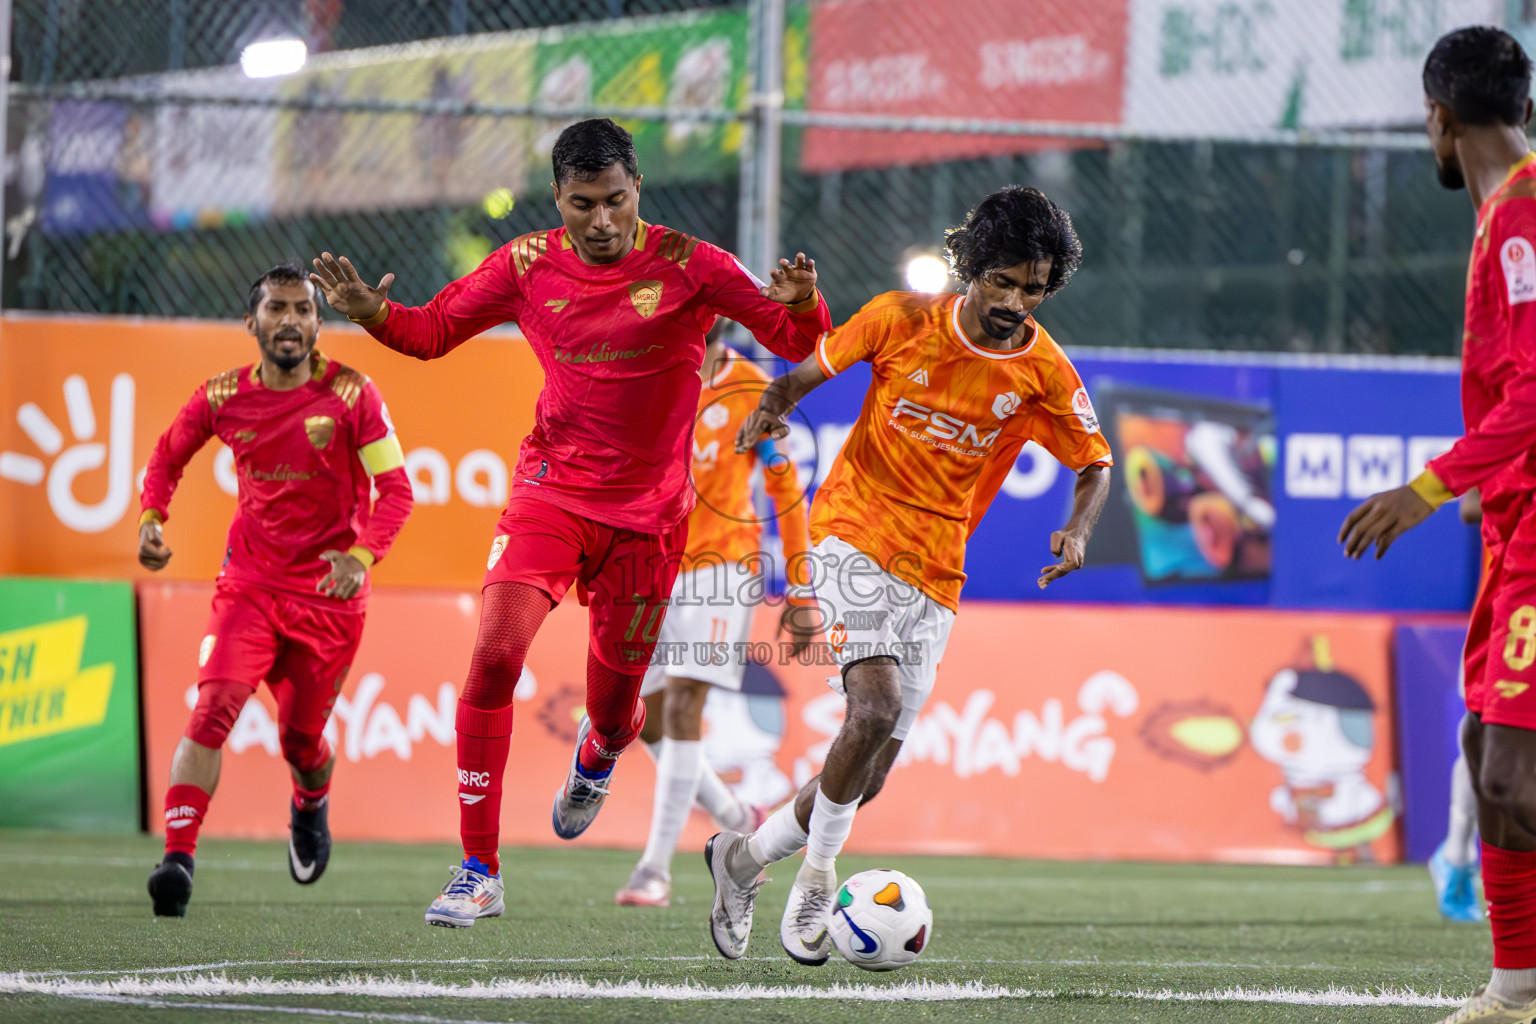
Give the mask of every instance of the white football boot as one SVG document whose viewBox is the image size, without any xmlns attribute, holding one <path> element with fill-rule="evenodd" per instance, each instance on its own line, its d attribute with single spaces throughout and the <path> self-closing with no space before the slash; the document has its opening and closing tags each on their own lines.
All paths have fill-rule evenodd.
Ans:
<svg viewBox="0 0 1536 1024">
<path fill-rule="evenodd" d="M 432 925 L 459 928 L 471 928 L 477 919 L 501 916 L 504 912 L 504 886 L 500 876 L 491 876 L 459 865 L 451 867 L 451 878 L 431 905 L 425 915 L 426 922 Z"/>
<path fill-rule="evenodd" d="M 802 965 L 817 966 L 825 964 L 832 948 L 829 932 L 833 903 L 838 887 L 835 871 L 816 871 L 803 862 L 791 887 L 780 929 L 781 944 L 790 957 Z"/>
<path fill-rule="evenodd" d="M 748 836 L 725 830 L 708 840 L 704 854 L 706 864 L 714 881 L 714 897 L 710 919 L 711 935 L 721 955 L 730 960 L 740 959 L 745 953 L 750 937 L 757 894 L 764 881 L 759 868 L 746 849 Z"/>
<path fill-rule="evenodd" d="M 1536 1001 L 1519 1004 L 1510 1003 L 1484 990 L 1480 989 L 1454 1013 L 1442 1019 L 1438 1024 L 1531 1024 L 1536 1018 Z"/>
<path fill-rule="evenodd" d="M 615 904 L 621 906 L 643 906 L 664 908 L 670 906 L 670 880 L 668 876 L 650 865 L 642 862 L 635 868 L 626 884 L 615 896 Z"/>
<path fill-rule="evenodd" d="M 567 840 L 573 840 L 580 836 L 595 820 L 609 792 L 613 769 L 600 778 L 589 778 L 579 771 L 579 755 L 591 729 L 590 720 L 583 714 L 566 781 L 555 796 L 552 811 L 552 827 L 557 836 Z"/>
</svg>

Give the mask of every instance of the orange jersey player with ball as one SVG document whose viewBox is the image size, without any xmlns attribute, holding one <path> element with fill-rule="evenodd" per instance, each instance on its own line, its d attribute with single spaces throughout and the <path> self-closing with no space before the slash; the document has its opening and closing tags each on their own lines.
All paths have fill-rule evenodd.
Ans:
<svg viewBox="0 0 1536 1024">
<path fill-rule="evenodd" d="M 280 743 L 291 770 L 289 869 L 295 881 L 308 885 L 320 879 L 329 858 L 328 793 L 335 758 L 322 732 L 355 655 L 363 630 L 370 567 L 387 553 L 413 506 L 401 448 L 378 389 L 368 378 L 315 350 L 320 324 L 316 292 L 298 266 L 277 266 L 257 279 L 250 290 L 246 327 L 259 340 L 260 362 L 215 376 L 197 389 L 157 445 L 147 467 L 142 498 L 139 561 L 154 572 L 164 568 L 172 554 L 162 535 L 174 490 L 192 456 L 215 436 L 233 450 L 239 483 L 238 504 L 206 634 L 198 654 L 198 697 L 189 725 L 174 754 L 165 802 L 166 855 L 148 881 L 156 915 L 184 916 L 191 892 L 198 831 L 220 776 L 222 744 L 257 685 L 265 680 L 277 701 Z"/>
<path fill-rule="evenodd" d="M 711 840 L 706 854 L 716 887 L 710 927 L 719 952 L 734 960 L 745 953 L 761 870 L 806 847 L 779 930 L 782 946 L 797 963 L 820 966 L 830 955 L 829 927 L 837 885 L 835 859 L 850 834 L 857 807 L 877 795 L 932 687 L 958 607 L 966 544 L 1027 440 L 1033 439 L 1078 475 L 1071 518 L 1049 541 L 1060 562 L 1040 570 L 1041 588 L 1078 568 L 1107 494 L 1111 457 L 1085 388 L 1065 353 L 1034 319 L 1034 309 L 1064 286 L 1082 258 L 1069 216 L 1037 190 L 1011 186 L 985 198 L 945 243 L 955 275 L 968 286 L 963 294 L 888 293 L 873 300 L 846 324 L 822 337 L 813 356 L 770 385 L 757 411 L 738 434 L 738 451 L 788 432 L 784 418 L 807 392 L 860 360 L 872 364 L 872 381 L 857 422 L 813 502 L 811 573 L 819 615 L 841 674 L 832 681 L 847 695 L 846 717 L 818 776 L 750 836 L 725 831 Z"/>
</svg>

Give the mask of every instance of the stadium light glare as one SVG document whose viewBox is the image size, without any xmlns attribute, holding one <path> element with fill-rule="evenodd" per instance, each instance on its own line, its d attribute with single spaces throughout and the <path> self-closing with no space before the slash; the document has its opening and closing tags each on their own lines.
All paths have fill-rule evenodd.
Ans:
<svg viewBox="0 0 1536 1024">
<path fill-rule="evenodd" d="M 307 47 L 304 41 L 296 38 L 282 38 L 252 42 L 243 48 L 239 62 L 245 75 L 251 78 L 262 78 L 275 77 L 295 73 L 304 66 L 307 56 Z"/>
<path fill-rule="evenodd" d="M 918 255 L 906 262 L 905 279 L 909 290 L 920 292 L 938 292 L 944 289 L 949 277 L 948 267 L 942 259 L 932 255 Z"/>
</svg>

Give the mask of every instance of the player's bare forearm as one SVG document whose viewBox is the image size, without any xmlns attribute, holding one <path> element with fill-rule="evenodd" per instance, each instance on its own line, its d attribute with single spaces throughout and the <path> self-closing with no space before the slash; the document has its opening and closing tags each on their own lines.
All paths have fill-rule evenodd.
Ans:
<svg viewBox="0 0 1536 1024">
<path fill-rule="evenodd" d="M 1074 491 L 1073 509 L 1065 526 L 1051 535 L 1050 546 L 1053 555 L 1061 559 L 1058 563 L 1041 568 L 1037 584 L 1042 590 L 1051 583 L 1083 566 L 1087 546 L 1108 496 L 1111 468 L 1100 463 L 1086 468 L 1078 477 Z"/>
<path fill-rule="evenodd" d="M 788 427 L 785 418 L 805 396 L 829 378 L 822 372 L 814 353 L 789 372 L 775 379 L 768 385 L 760 399 L 759 407 L 749 415 L 738 432 L 735 449 L 738 454 L 750 452 L 765 436 L 777 441 L 788 435 Z"/>
</svg>

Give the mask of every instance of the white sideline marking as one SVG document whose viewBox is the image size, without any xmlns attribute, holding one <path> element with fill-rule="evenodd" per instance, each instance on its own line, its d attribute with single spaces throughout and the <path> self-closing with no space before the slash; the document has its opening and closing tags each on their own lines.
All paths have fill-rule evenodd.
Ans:
<svg viewBox="0 0 1536 1024">
<path fill-rule="evenodd" d="M 528 965 L 635 963 L 683 963 L 720 961 L 720 957 L 709 955 L 623 956 L 566 958 L 387 958 L 343 959 L 287 958 L 280 960 L 233 960 L 173 966 L 82 970 L 47 969 L 17 972 L 29 978 L 104 976 L 124 977 L 157 974 L 189 974 L 232 967 L 259 967 L 305 965 L 367 967 L 372 966 L 445 966 L 481 964 Z M 1317 963 L 1290 964 L 1211 961 L 1137 961 L 1090 959 L 959 958 L 924 957 L 923 964 L 1031 966 L 1071 967 L 1075 966 L 1294 971 L 1338 971 L 1338 965 Z M 741 962 L 783 963 L 782 956 L 741 957 Z M 1436 969 L 1424 967 L 1398 967 L 1396 973 L 1429 973 Z"/>
<path fill-rule="evenodd" d="M 1463 1000 L 1440 992 L 1430 995 L 1396 987 L 1369 992 L 1331 987 L 1323 991 L 1234 987 L 1205 991 L 1078 989 L 1014 989 L 981 983 L 898 982 L 884 985 L 835 983 L 828 986 L 737 985 L 717 988 L 694 984 L 660 984 L 637 981 L 589 983 L 583 979 L 546 978 L 535 980 L 506 979 L 457 985 L 393 978 L 351 977 L 321 981 L 231 980 L 223 976 L 85 981 L 0 973 L 0 992 L 40 994 L 71 998 L 181 996 L 346 996 L 380 998 L 542 999 L 547 998 L 640 999 L 677 1001 L 834 1000 L 869 1002 L 929 1002 L 978 1000 L 1091 998 L 1142 1001 L 1202 1003 L 1266 1003 L 1337 1007 L 1355 1006 L 1454 1007 Z"/>
<path fill-rule="evenodd" d="M 161 1000 L 109 995 L 81 995 L 71 997 L 93 1002 L 140 1006 L 156 1008 L 285 1013 L 299 1015 L 405 1022 L 412 1024 L 486 1024 L 482 1021 L 452 1019 L 410 1014 L 390 1014 L 366 1011 L 353 1011 L 306 1007 L 289 1007 L 261 1004 L 217 1003 Z"/>
</svg>

